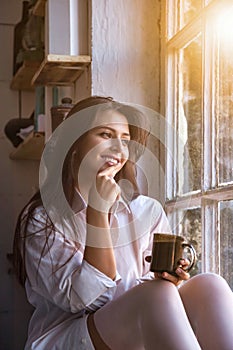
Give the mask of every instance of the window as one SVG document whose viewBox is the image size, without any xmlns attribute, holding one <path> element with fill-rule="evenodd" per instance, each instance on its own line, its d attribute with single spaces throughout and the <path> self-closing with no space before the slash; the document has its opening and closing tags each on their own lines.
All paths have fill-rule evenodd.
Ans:
<svg viewBox="0 0 233 350">
<path fill-rule="evenodd" d="M 166 162 L 166 209 L 173 231 L 178 234 L 186 236 L 196 247 L 198 258 L 193 274 L 206 271 L 219 273 L 226 278 L 233 290 L 233 114 L 233 2 L 226 0 L 167 0 L 163 5 L 163 12 L 166 31 L 164 43 L 164 51 L 166 56 L 165 71 L 165 118 L 172 129 L 167 132 L 167 148 L 172 156 L 167 155 Z"/>
</svg>

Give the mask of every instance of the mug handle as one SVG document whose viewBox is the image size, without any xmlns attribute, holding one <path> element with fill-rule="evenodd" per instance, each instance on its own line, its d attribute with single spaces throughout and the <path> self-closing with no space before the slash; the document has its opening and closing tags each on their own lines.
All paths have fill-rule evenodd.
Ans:
<svg viewBox="0 0 233 350">
<path fill-rule="evenodd" d="M 184 270 L 188 272 L 193 268 L 193 267 L 196 262 L 197 259 L 196 252 L 195 248 L 190 244 L 186 243 L 183 243 L 182 246 L 183 249 L 188 248 L 191 254 L 191 258 L 190 265 Z"/>
</svg>

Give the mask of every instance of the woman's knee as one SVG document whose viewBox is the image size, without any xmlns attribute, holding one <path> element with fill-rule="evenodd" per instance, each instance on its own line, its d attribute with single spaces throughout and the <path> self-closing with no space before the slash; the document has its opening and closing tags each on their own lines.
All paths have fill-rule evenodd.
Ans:
<svg viewBox="0 0 233 350">
<path fill-rule="evenodd" d="M 213 273 L 204 273 L 193 277 L 181 287 L 179 291 L 182 297 L 188 296 L 192 295 L 192 297 L 198 296 L 198 300 L 199 299 L 209 298 L 212 295 L 216 295 L 219 293 L 223 293 L 223 292 L 228 290 L 229 288 L 228 284 L 227 283 L 224 278 L 217 274 Z"/>
<path fill-rule="evenodd" d="M 227 285 L 227 283 L 223 277 L 215 273 L 205 273 L 192 277 L 194 278 L 191 278 L 190 282 L 193 282 L 191 283 L 199 286 L 197 287 L 213 287 L 215 288 L 220 286 L 220 287 L 224 286 L 225 288 Z"/>
<path fill-rule="evenodd" d="M 108 311 L 108 309 L 113 311 L 114 309 L 118 310 L 117 314 L 120 316 L 119 309 L 123 317 L 124 312 L 127 316 L 129 314 L 134 316 L 136 318 L 140 316 L 141 312 L 147 310 L 148 312 L 152 311 L 153 307 L 158 307 L 158 305 L 167 305 L 169 301 L 173 301 L 179 298 L 179 294 L 175 285 L 168 281 L 164 280 L 151 280 L 143 283 L 131 289 L 118 298 L 114 301 L 106 305 L 103 309 Z"/>
<path fill-rule="evenodd" d="M 177 296 L 179 299 L 179 294 L 177 289 L 175 285 L 172 283 L 168 281 L 164 280 L 154 280 L 141 284 L 143 285 L 137 286 L 139 287 L 138 300 L 142 302 L 142 307 L 145 308 L 148 300 L 148 306 L 150 309 L 154 303 L 155 307 L 157 305 L 164 305 L 164 303 L 168 303 L 168 301 L 172 301 L 176 300 Z"/>
<path fill-rule="evenodd" d="M 175 291 L 176 289 L 175 285 L 169 281 L 161 279 L 156 279 L 154 280 L 148 281 L 140 285 L 141 289 L 147 293 L 153 293 L 157 292 L 160 294 L 162 290 L 165 293 L 171 293 Z"/>
</svg>

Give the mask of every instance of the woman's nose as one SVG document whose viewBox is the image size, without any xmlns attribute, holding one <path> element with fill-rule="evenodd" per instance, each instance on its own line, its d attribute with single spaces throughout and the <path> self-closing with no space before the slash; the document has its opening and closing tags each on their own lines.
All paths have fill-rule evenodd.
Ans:
<svg viewBox="0 0 233 350">
<path fill-rule="evenodd" d="M 111 139 L 111 149 L 118 152 L 122 152 L 123 148 L 122 140 L 118 138 L 115 138 Z"/>
</svg>

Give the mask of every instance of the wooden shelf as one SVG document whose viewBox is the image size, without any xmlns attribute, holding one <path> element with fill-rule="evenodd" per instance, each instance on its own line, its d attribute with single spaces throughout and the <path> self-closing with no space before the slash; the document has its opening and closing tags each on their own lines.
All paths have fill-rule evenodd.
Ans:
<svg viewBox="0 0 233 350">
<path fill-rule="evenodd" d="M 18 70 L 12 80 L 10 85 L 11 89 L 16 90 L 34 90 L 35 85 L 46 86 L 50 85 L 57 86 L 71 85 L 73 83 L 78 79 L 85 69 L 91 62 L 90 56 L 80 55 L 81 56 L 58 55 L 52 55 L 50 54 L 44 59 L 42 63 L 37 61 L 24 61 L 22 66 Z"/>
<path fill-rule="evenodd" d="M 10 159 L 15 160 L 40 160 L 44 147 L 45 142 L 45 138 L 44 133 L 32 132 L 15 150 L 11 152 L 10 157 Z"/>
<path fill-rule="evenodd" d="M 55 86 L 62 85 L 60 86 L 69 85 L 75 82 L 80 76 L 83 72 L 86 67 L 92 62 L 90 56 L 82 55 L 77 56 L 63 55 L 57 55 L 49 54 L 44 60 L 35 74 L 32 80 L 32 85 L 57 85 Z"/>
<path fill-rule="evenodd" d="M 44 17 L 45 15 L 45 4 L 47 0 L 38 0 L 34 6 L 33 9 L 33 14 L 37 16 Z"/>
<path fill-rule="evenodd" d="M 23 64 L 18 70 L 13 78 L 11 82 L 10 88 L 14 90 L 34 90 L 34 88 L 32 85 L 32 79 L 36 72 L 40 66 L 41 62 L 33 61 L 24 61 Z"/>
</svg>

